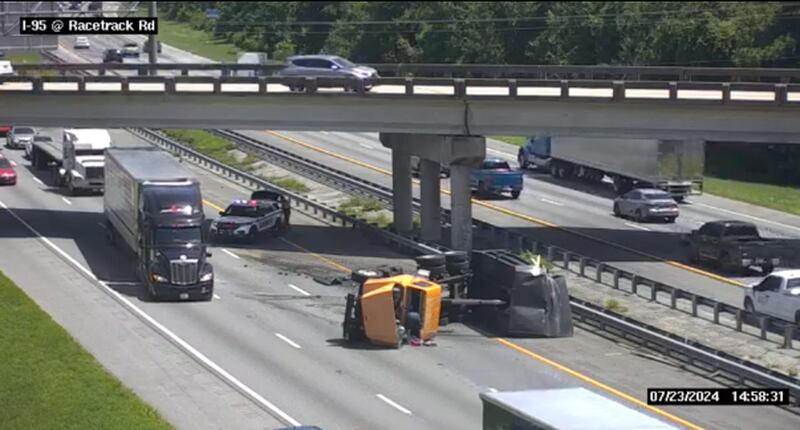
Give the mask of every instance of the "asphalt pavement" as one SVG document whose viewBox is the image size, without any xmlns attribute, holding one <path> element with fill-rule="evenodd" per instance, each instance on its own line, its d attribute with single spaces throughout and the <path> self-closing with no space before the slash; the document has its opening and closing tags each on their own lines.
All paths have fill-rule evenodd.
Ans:
<svg viewBox="0 0 800 430">
<path fill-rule="evenodd" d="M 359 250 L 368 260 L 337 254 L 323 237 L 322 224 L 296 213 L 295 226 L 286 241 L 275 239 L 256 247 L 231 245 L 213 248 L 217 297 L 210 303 L 148 303 L 135 279 L 129 257 L 105 243 L 102 227 L 102 198 L 97 196 L 70 197 L 46 186 L 49 180 L 44 174 L 36 181 L 17 151 L 3 151 L 19 165 L 20 181 L 17 186 L 0 189 L 0 201 L 58 247 L 164 326 L 297 421 L 329 429 L 480 428 L 481 410 L 477 394 L 483 391 L 585 386 L 623 402 L 596 384 L 604 384 L 643 400 L 647 387 L 670 386 L 715 386 L 712 382 L 641 356 L 640 353 L 580 330 L 572 339 L 520 339 L 513 342 L 538 356 L 515 351 L 469 327 L 454 324 L 444 327 L 437 347 L 384 350 L 345 347 L 340 343 L 344 287 L 324 286 L 291 268 L 291 258 L 283 257 L 284 267 L 270 266 L 272 257 L 282 252 L 294 254 L 301 269 L 313 264 L 313 254 L 351 266 L 387 262 L 408 265 L 408 259 L 388 253 L 351 231 L 349 236 L 331 226 L 341 240 Z M 799 424 L 796 417 L 775 408 L 664 408 L 682 418 L 705 428 L 736 428 L 740 425 L 764 428 L 790 428 Z M 248 194 L 246 190 L 199 170 L 204 196 L 209 202 L 208 215 L 213 217 L 219 205 Z M 30 240 L 27 233 L 5 222 L 3 240 Z M 125 131 L 111 131 L 116 145 L 142 144 Z M 598 382 L 588 382 L 546 362 L 549 358 Z M 317 273 L 341 271 L 325 260 L 317 260 Z"/>
</svg>

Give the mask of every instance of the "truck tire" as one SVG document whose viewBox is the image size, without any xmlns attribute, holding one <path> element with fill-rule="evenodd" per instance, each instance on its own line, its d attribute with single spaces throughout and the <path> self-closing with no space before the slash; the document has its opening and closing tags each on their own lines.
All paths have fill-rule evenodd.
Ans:
<svg viewBox="0 0 800 430">
<path fill-rule="evenodd" d="M 448 251 L 444 253 L 445 259 L 445 264 L 451 264 L 464 262 L 468 262 L 468 254 L 463 251 Z"/>
<path fill-rule="evenodd" d="M 415 258 L 417 265 L 421 268 L 429 268 L 443 266 L 446 264 L 446 256 L 442 254 L 431 254 L 420 256 Z"/>
<path fill-rule="evenodd" d="M 613 208 L 613 213 L 615 217 L 621 217 L 621 211 L 620 211 L 618 203 L 614 203 Z"/>
<path fill-rule="evenodd" d="M 253 225 L 248 232 L 247 239 L 248 243 L 253 244 L 257 242 L 258 240 L 258 229 L 254 226 Z"/>
<path fill-rule="evenodd" d="M 640 223 L 643 223 L 646 219 L 643 214 L 641 210 L 642 209 L 637 209 L 635 213 L 635 220 Z"/>
<path fill-rule="evenodd" d="M 357 269 L 351 273 L 351 280 L 359 284 L 363 283 L 369 279 L 373 279 L 382 277 L 382 273 L 380 271 L 368 269 Z"/>
<path fill-rule="evenodd" d="M 520 169 L 527 169 L 529 165 L 528 164 L 525 160 L 524 154 L 522 149 L 519 150 L 517 160 L 520 167 Z"/>
<path fill-rule="evenodd" d="M 480 181 L 478 185 L 478 195 L 482 197 L 485 197 L 489 195 L 489 193 L 488 189 L 483 181 Z"/>
<path fill-rule="evenodd" d="M 521 193 L 521 190 L 514 190 L 516 191 L 512 191 L 511 195 L 513 199 L 518 199 Z"/>
</svg>

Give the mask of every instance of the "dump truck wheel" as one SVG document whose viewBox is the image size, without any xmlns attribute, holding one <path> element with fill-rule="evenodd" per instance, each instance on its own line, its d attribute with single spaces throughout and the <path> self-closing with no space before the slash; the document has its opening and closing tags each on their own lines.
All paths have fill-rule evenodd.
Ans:
<svg viewBox="0 0 800 430">
<path fill-rule="evenodd" d="M 432 268 L 446 265 L 446 259 L 445 255 L 439 254 L 432 254 L 430 255 L 425 255 L 417 257 L 415 260 L 419 267 L 424 268 Z"/>
<path fill-rule="evenodd" d="M 351 279 L 359 284 L 364 282 L 369 279 L 378 278 L 382 277 L 384 275 L 380 271 L 368 269 L 358 269 L 353 271 L 351 275 Z"/>
<path fill-rule="evenodd" d="M 352 332 L 353 330 L 353 323 L 352 318 L 353 310 L 355 303 L 355 296 L 352 294 L 348 294 L 346 297 L 346 306 L 343 324 L 343 339 L 347 342 L 351 342 L 355 340 Z"/>
</svg>

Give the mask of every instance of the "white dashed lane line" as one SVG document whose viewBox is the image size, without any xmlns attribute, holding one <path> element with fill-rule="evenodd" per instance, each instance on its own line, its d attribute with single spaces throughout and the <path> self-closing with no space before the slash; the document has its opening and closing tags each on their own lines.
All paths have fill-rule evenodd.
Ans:
<svg viewBox="0 0 800 430">
<path fill-rule="evenodd" d="M 232 252 L 224 248 L 222 248 L 222 251 L 232 257 L 236 259 L 240 259 L 240 257 Z"/>
<path fill-rule="evenodd" d="M 39 179 L 35 176 L 33 176 L 33 180 L 37 183 L 44 186 L 45 184 Z"/>
<path fill-rule="evenodd" d="M 646 231 L 650 231 L 650 229 L 646 227 L 637 224 L 631 223 L 627 223 L 626 221 L 625 225 L 631 227 Z"/>
<path fill-rule="evenodd" d="M 287 337 L 279 333 L 275 333 L 275 336 L 282 340 L 291 346 L 297 349 L 301 349 L 301 346 L 293 341 Z"/>
<path fill-rule="evenodd" d="M 311 294 L 305 291 L 294 285 L 290 284 L 288 284 L 289 287 L 296 291 L 305 296 L 310 296 Z"/>
<path fill-rule="evenodd" d="M 72 205 L 72 202 L 66 198 L 64 197 L 62 197 L 62 199 L 66 204 L 71 205 Z"/>
<path fill-rule="evenodd" d="M 411 411 L 405 408 L 387 397 L 382 394 L 377 394 L 376 396 L 383 401 L 398 410 L 408 415 L 412 415 Z"/>
<path fill-rule="evenodd" d="M 541 198 L 540 200 L 546 203 L 557 206 L 564 206 L 562 203 L 544 198 Z"/>
</svg>

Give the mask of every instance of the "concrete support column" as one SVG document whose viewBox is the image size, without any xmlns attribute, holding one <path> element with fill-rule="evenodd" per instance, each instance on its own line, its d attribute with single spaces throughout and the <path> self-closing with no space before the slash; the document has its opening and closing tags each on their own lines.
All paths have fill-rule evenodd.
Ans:
<svg viewBox="0 0 800 430">
<path fill-rule="evenodd" d="M 424 241 L 439 241 L 441 238 L 441 213 L 440 180 L 440 163 L 436 161 L 425 159 L 420 159 L 421 201 L 421 236 Z"/>
<path fill-rule="evenodd" d="M 450 165 L 451 197 L 451 247 L 456 250 L 466 251 L 469 252 L 472 248 L 472 222 L 471 199 L 470 176 L 473 166 L 471 163 L 464 164 L 458 163 Z"/>
<path fill-rule="evenodd" d="M 397 232 L 402 234 L 409 233 L 413 230 L 412 185 L 411 164 L 409 152 L 404 148 L 395 146 L 392 150 L 393 190 L 393 200 L 394 226 Z"/>
</svg>

